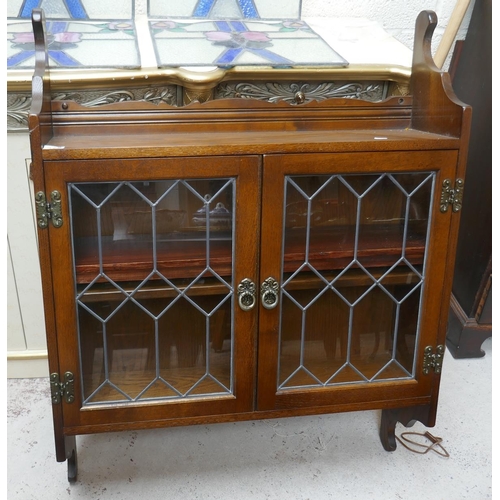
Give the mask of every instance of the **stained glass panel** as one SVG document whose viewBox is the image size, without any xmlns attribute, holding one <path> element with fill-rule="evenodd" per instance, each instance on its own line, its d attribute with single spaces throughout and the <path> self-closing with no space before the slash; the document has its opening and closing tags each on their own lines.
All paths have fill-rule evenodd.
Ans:
<svg viewBox="0 0 500 500">
<path fill-rule="evenodd" d="M 239 20 L 235 21 L 203 21 L 172 19 L 150 21 L 150 27 L 156 51 L 159 67 L 178 66 L 199 66 L 214 65 L 222 67 L 229 67 L 237 65 L 262 65 L 279 67 L 302 66 L 313 65 L 344 66 L 348 63 L 327 44 L 303 21 L 276 21 L 272 22 Z"/>
<path fill-rule="evenodd" d="M 49 63 L 52 67 L 71 68 L 105 68 L 118 67 L 131 69 L 140 67 L 140 59 L 136 41 L 136 33 L 134 21 L 103 21 L 81 22 L 70 20 L 46 21 Z M 13 69 L 34 68 L 34 40 L 31 22 L 25 22 L 9 21 L 7 28 L 7 67 Z"/>
<path fill-rule="evenodd" d="M 18 0 L 8 3 L 7 51 L 7 68 L 12 69 L 32 69 L 34 65 L 34 45 L 30 19 L 33 8 L 43 8 L 47 22 L 50 66 L 57 68 L 105 68 L 136 69 L 141 68 L 141 59 L 147 67 L 156 61 L 159 68 L 186 66 L 215 66 L 227 68 L 237 65 L 268 66 L 279 68 L 315 66 L 347 66 L 348 62 L 338 53 L 300 17 L 301 1 L 278 0 L 273 2 L 261 0 L 187 0 L 183 2 L 168 0 L 150 0 L 148 4 L 148 21 L 142 17 L 144 6 L 140 5 L 141 18 L 136 20 L 135 0 L 120 0 L 116 2 L 104 2 L 97 0 Z"/>
</svg>

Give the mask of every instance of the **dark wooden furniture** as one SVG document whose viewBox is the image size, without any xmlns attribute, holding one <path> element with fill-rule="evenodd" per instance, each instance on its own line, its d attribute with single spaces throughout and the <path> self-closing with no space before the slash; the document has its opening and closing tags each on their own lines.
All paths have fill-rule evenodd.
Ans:
<svg viewBox="0 0 500 500">
<path fill-rule="evenodd" d="M 481 346 L 484 340 L 492 336 L 492 35 L 491 0 L 476 0 L 466 39 L 455 51 L 454 62 L 449 71 L 453 76 L 453 87 L 458 97 L 471 105 L 474 111 L 472 119 L 469 151 L 467 163 L 467 189 L 464 194 L 463 207 L 460 226 L 448 330 L 446 344 L 454 358 L 471 358 L 485 356 Z"/>
<path fill-rule="evenodd" d="M 455 99 L 447 75 L 436 70 L 429 52 L 436 21 L 435 13 L 425 11 L 417 19 L 410 95 L 376 103 L 337 98 L 298 106 L 241 99 L 221 100 L 179 108 L 135 102 L 90 109 L 69 101 L 51 101 L 43 41 L 43 14 L 35 10 L 34 26 L 38 47 L 30 123 L 33 178 L 37 194 L 40 251 L 49 353 L 57 461 L 68 460 L 69 480 L 76 479 L 76 438 L 78 434 L 360 410 L 382 409 L 380 436 L 385 450 L 395 450 L 395 423 L 409 425 L 417 419 L 432 427 L 435 422 L 470 123 L 470 108 Z"/>
</svg>

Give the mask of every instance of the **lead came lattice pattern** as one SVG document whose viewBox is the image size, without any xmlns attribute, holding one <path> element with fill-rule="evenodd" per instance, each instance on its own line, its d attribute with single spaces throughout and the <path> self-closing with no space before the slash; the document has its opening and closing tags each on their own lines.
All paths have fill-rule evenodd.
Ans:
<svg viewBox="0 0 500 500">
<path fill-rule="evenodd" d="M 284 218 L 285 222 L 283 247 L 285 257 L 281 288 L 280 361 L 277 384 L 278 390 L 302 387 L 321 387 L 347 383 L 367 383 L 414 377 L 416 349 L 418 338 L 421 294 L 425 280 L 425 260 L 435 173 L 310 176 L 286 177 Z"/>
<path fill-rule="evenodd" d="M 74 248 L 76 290 L 83 397 L 84 405 L 105 403 L 132 402 L 159 399 L 180 399 L 233 393 L 233 333 L 232 316 L 234 293 L 232 281 L 234 218 L 219 228 L 222 199 L 229 200 L 232 213 L 235 186 L 234 179 L 218 179 L 209 181 L 183 180 L 137 183 L 125 182 L 117 183 L 69 184 L 71 220 Z M 92 251 L 96 272 L 83 279 L 78 272 L 85 260 L 83 250 L 85 239 L 80 237 L 90 226 L 93 239 Z M 125 268 L 136 260 L 138 249 L 143 251 L 142 264 L 130 269 L 123 275 L 119 255 L 125 255 Z M 221 244 L 225 252 L 223 264 L 212 256 Z M 191 218 L 185 212 L 188 205 L 200 207 Z M 193 248 L 197 249 L 195 265 L 188 265 Z M 216 350 L 215 339 L 222 330 L 224 337 Z M 210 186 L 210 194 L 197 190 L 206 188 L 208 182 Z M 202 222 L 193 227 L 201 214 Z"/>
</svg>

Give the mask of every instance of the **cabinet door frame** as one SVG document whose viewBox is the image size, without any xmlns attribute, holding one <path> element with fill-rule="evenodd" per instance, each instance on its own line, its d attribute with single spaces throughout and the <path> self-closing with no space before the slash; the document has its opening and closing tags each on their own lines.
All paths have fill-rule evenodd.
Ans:
<svg viewBox="0 0 500 500">
<path fill-rule="evenodd" d="M 438 150 L 434 151 L 413 151 L 338 153 L 321 153 L 290 155 L 265 155 L 263 165 L 263 203 L 262 210 L 260 283 L 270 276 L 280 281 L 282 274 L 281 264 L 283 249 L 284 188 L 286 175 L 316 175 L 427 172 L 436 172 L 426 262 L 426 278 L 423 289 L 419 341 L 417 348 L 415 379 L 338 385 L 325 387 L 295 388 L 282 391 L 277 391 L 279 346 L 279 321 L 280 307 L 270 310 L 261 307 L 259 319 L 259 340 L 257 406 L 259 411 L 325 407 L 336 408 L 343 411 L 362 409 L 366 407 L 375 408 L 393 407 L 404 400 L 406 404 L 425 404 L 429 402 L 436 377 L 422 373 L 424 347 L 428 345 L 436 347 L 436 339 L 442 338 L 444 325 L 440 324 L 442 307 L 448 307 L 443 302 L 442 288 L 445 276 L 451 218 L 450 212 L 440 213 L 441 184 L 445 178 L 454 178 L 457 164 L 457 151 Z"/>
<path fill-rule="evenodd" d="M 195 157 L 148 159 L 60 161 L 46 162 L 44 166 L 46 191 L 59 190 L 62 195 L 63 226 L 56 228 L 49 224 L 49 238 L 55 310 L 57 345 L 48 347 L 57 350 L 60 374 L 69 371 L 74 374 L 75 401 L 71 403 L 63 402 L 63 425 L 68 433 L 80 433 L 96 431 L 134 423 L 136 427 L 147 427 L 148 422 L 170 420 L 172 425 L 184 418 L 245 412 L 251 411 L 254 404 L 256 361 L 255 345 L 257 324 L 255 311 L 244 311 L 237 306 L 238 302 L 236 294 L 237 284 L 245 278 L 257 281 L 260 192 L 261 160 L 260 156 L 238 156 L 234 157 Z M 234 177 L 236 184 L 234 250 L 233 302 L 234 323 L 233 394 L 177 400 L 158 400 L 147 402 L 89 406 L 82 407 L 82 389 L 81 385 L 76 310 L 74 295 L 73 261 L 67 184 L 78 182 L 146 181 L 176 179 L 209 179 L 218 177 Z"/>
</svg>

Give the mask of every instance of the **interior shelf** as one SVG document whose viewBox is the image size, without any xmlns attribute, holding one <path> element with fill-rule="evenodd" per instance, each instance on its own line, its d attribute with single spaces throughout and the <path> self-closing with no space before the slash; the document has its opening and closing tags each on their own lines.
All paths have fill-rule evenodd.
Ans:
<svg viewBox="0 0 500 500">
<path fill-rule="evenodd" d="M 410 226 L 403 249 L 404 226 L 400 224 L 386 224 L 382 223 L 361 225 L 357 239 L 357 251 L 355 257 L 354 252 L 356 241 L 355 225 L 339 226 L 315 227 L 311 233 L 309 243 L 308 262 L 315 268 L 319 270 L 336 269 L 343 269 L 353 261 L 354 257 L 366 267 L 382 267 L 394 264 L 396 260 L 404 254 L 407 260 L 416 265 L 423 263 L 425 243 L 426 225 L 425 221 L 413 221 Z M 299 229 L 287 229 L 285 244 L 284 268 L 285 272 L 292 272 L 300 267 L 306 260 L 305 230 Z"/>
<path fill-rule="evenodd" d="M 102 270 L 108 277 L 116 281 L 135 281 L 145 279 L 152 270 L 154 264 L 152 239 L 140 236 L 134 238 L 114 241 L 112 236 L 101 237 Z M 180 233 L 174 233 L 157 238 L 156 251 L 156 268 L 170 279 L 187 278 L 193 278 L 199 275 L 207 266 L 207 247 L 204 233 L 193 233 L 188 238 Z M 76 283 L 90 283 L 100 272 L 98 248 L 98 241 L 96 237 L 86 237 L 76 239 L 75 243 Z M 215 233 L 215 236 L 210 238 L 210 265 L 221 275 L 230 275 L 232 271 L 232 243 L 228 233 Z"/>
<path fill-rule="evenodd" d="M 372 224 L 361 226 L 357 243 L 356 259 L 366 267 L 378 268 L 391 266 L 403 255 L 413 265 L 420 265 L 423 261 L 424 255 L 426 223 L 412 224 L 403 250 L 402 244 L 404 227 L 398 224 Z M 203 233 L 194 233 L 189 237 L 180 237 L 178 233 L 174 233 L 169 237 L 158 237 L 156 248 L 156 267 L 167 279 L 197 278 L 207 267 L 207 243 Z M 153 269 L 153 240 L 141 237 L 132 239 L 113 241 L 112 237 L 103 237 L 101 241 L 102 255 L 102 272 L 114 281 L 143 281 Z M 355 236 L 354 226 L 327 226 L 314 229 L 309 242 L 308 263 L 319 271 L 343 269 L 354 260 Z M 100 274 L 100 268 L 97 238 L 79 238 L 75 243 L 76 281 L 80 284 L 89 283 Z M 221 232 L 210 238 L 208 257 L 210 266 L 221 276 L 228 276 L 232 274 L 232 242 L 228 232 Z M 306 262 L 305 243 L 305 233 L 303 229 L 287 229 L 285 245 L 284 273 L 294 272 Z"/>
</svg>

